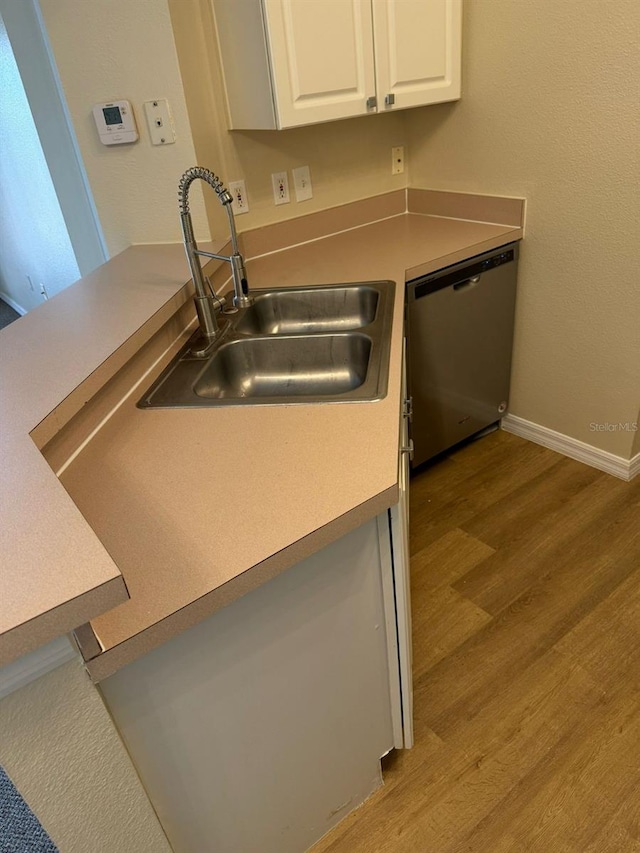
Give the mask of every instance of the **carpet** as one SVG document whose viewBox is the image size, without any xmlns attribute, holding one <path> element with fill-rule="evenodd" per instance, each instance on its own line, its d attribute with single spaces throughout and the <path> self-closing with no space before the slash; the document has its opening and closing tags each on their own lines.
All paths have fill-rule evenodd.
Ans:
<svg viewBox="0 0 640 853">
<path fill-rule="evenodd" d="M 0 330 L 19 318 L 20 314 L 10 307 L 7 303 L 0 299 Z"/>
<path fill-rule="evenodd" d="M 0 767 L 0 853 L 59 853 L 58 849 L 53 843 L 2 767 Z"/>
</svg>

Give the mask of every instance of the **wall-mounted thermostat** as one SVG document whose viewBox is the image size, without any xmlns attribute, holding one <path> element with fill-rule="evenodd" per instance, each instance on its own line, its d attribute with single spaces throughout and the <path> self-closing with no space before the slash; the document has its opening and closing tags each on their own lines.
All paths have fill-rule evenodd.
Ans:
<svg viewBox="0 0 640 853">
<path fill-rule="evenodd" d="M 115 102 L 98 104 L 93 107 L 93 113 L 101 142 L 106 145 L 113 145 L 136 142 L 139 138 L 134 116 L 130 103 L 126 100 L 120 100 Z"/>
</svg>

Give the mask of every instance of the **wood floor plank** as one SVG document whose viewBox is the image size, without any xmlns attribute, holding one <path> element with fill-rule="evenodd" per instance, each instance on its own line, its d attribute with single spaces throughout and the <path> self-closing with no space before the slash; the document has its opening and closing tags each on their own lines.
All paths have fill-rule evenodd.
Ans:
<svg viewBox="0 0 640 853">
<path fill-rule="evenodd" d="M 583 552 L 592 556 L 610 551 L 614 547 L 628 546 L 635 549 L 640 526 L 636 530 L 631 523 L 640 513 L 633 487 L 606 475 L 600 475 L 555 511 L 552 518 L 543 516 L 540 523 L 527 525 L 514 540 L 501 547 L 494 559 L 487 559 L 454 584 L 455 588 L 488 612 L 499 613 L 558 563 L 577 562 Z M 617 541 L 622 536 L 623 542 Z"/>
<path fill-rule="evenodd" d="M 592 842 L 584 849 L 584 853 L 619 853 L 619 851 L 640 851 L 640 792 L 637 785 L 629 796 L 623 800 L 609 820 L 599 822 L 600 827 Z"/>
<path fill-rule="evenodd" d="M 438 802 L 430 798 L 425 804 L 425 819 L 429 826 L 416 829 L 416 842 L 424 845 L 415 849 L 434 850 L 443 853 L 465 849 L 464 842 L 477 841 L 477 831 L 495 810 L 496 805 L 523 788 L 522 784 L 556 747 L 560 741 L 574 731 L 577 723 L 602 703 L 602 692 L 584 672 L 566 657 L 551 650 L 546 657 L 511 684 L 466 725 L 458 729 L 444 741 L 458 752 L 466 752 L 473 760 L 471 767 L 461 779 L 451 782 L 446 800 Z M 470 848 L 492 851 L 504 830 L 502 821 L 499 833 L 492 832 L 484 847 Z M 438 812 L 437 839 L 432 834 L 431 810 Z"/>
<path fill-rule="evenodd" d="M 458 528 L 454 528 L 414 555 L 411 561 L 411 583 L 412 595 L 419 604 L 423 595 L 428 594 L 433 589 L 443 585 L 450 585 L 468 573 L 476 566 L 495 553 L 495 549 L 487 545 L 482 541 Z"/>
<path fill-rule="evenodd" d="M 412 563 L 412 575 L 411 588 L 412 601 L 414 678 L 418 678 L 440 660 L 452 652 L 483 625 L 490 621 L 491 616 L 455 591 L 449 584 L 471 569 L 489 555 L 494 553 L 493 549 L 457 528 L 450 531 L 414 556 Z"/>
<path fill-rule="evenodd" d="M 506 433 L 494 433 L 425 468 L 412 479 L 412 596 L 414 635 L 415 748 L 386 759 L 384 787 L 312 849 L 314 853 L 640 853 L 640 480 L 627 484 Z"/>
<path fill-rule="evenodd" d="M 579 567 L 568 566 L 533 587 L 481 629 L 447 658 L 439 663 L 415 684 L 415 693 L 429 710 L 429 723 L 436 733 L 444 737 L 456 725 L 461 725 L 517 674 L 541 656 L 585 616 L 592 608 L 617 587 L 619 578 L 610 561 L 604 558 L 582 563 Z"/>
<path fill-rule="evenodd" d="M 629 691 L 622 701 L 604 696 L 587 717 L 580 718 L 536 764 L 520 786 L 514 787 L 486 818 L 475 827 L 468 838 L 480 850 L 491 850 L 496 838 L 507 832 L 511 838 L 527 844 L 530 850 L 540 852 L 558 848 L 581 853 L 597 834 L 602 822 L 606 822 L 615 812 L 620 801 L 637 789 L 639 772 L 638 763 L 640 737 L 640 710 L 638 696 Z"/>
<path fill-rule="evenodd" d="M 561 510 L 586 487 L 597 481 L 608 481 L 612 479 L 597 470 L 564 457 L 559 457 L 553 464 L 534 477 L 524 480 L 520 486 L 505 497 L 492 503 L 484 510 L 474 515 L 465 525 L 464 530 L 495 548 L 515 547 L 522 538 L 529 541 L 543 530 L 552 526 L 556 514 Z"/>
<path fill-rule="evenodd" d="M 556 643 L 556 648 L 571 657 L 600 684 L 603 690 L 613 691 L 632 682 L 640 692 L 640 566 L 635 556 L 630 556 L 627 563 L 636 568 L 617 589 Z"/>
<path fill-rule="evenodd" d="M 416 604 L 413 608 L 413 670 L 414 678 L 418 679 L 436 664 L 453 652 L 484 625 L 491 621 L 492 617 L 472 602 L 462 596 L 452 587 L 445 585 L 433 589 L 429 595 L 425 596 L 422 604 Z"/>
<path fill-rule="evenodd" d="M 491 441 L 494 451 L 488 463 L 475 470 L 471 464 L 473 457 L 461 467 L 463 474 L 453 486 L 439 478 L 437 466 L 426 470 L 421 477 L 421 488 L 416 495 L 411 489 L 411 554 L 416 553 L 452 527 L 461 527 L 477 513 L 516 490 L 526 481 L 537 476 L 558 462 L 558 454 L 527 442 L 525 447 L 518 447 L 518 463 L 515 467 L 507 453 L 500 453 L 501 433 L 495 433 L 460 451 L 469 454 L 481 447 L 484 441 Z"/>
</svg>

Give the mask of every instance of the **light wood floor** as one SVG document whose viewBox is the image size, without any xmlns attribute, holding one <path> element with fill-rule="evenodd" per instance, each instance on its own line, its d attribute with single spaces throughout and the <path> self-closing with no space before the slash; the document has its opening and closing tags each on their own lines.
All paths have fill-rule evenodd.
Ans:
<svg viewBox="0 0 640 853">
<path fill-rule="evenodd" d="M 411 488 L 413 632 L 416 745 L 412 751 L 392 753 L 382 789 L 313 848 L 314 853 L 626 853 L 640 850 L 640 479 L 629 484 L 501 431 L 467 446 L 413 478 Z"/>
</svg>

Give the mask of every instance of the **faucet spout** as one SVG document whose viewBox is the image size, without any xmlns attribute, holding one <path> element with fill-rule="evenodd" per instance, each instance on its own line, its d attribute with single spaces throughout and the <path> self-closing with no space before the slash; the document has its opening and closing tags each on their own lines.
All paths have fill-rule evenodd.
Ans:
<svg viewBox="0 0 640 853">
<path fill-rule="evenodd" d="M 233 304 L 237 307 L 246 307 L 254 301 L 250 295 L 243 256 L 239 251 L 234 217 L 232 209 L 232 196 L 215 174 L 206 168 L 197 166 L 187 170 L 180 179 L 178 190 L 178 198 L 184 245 L 195 289 L 194 301 L 202 334 L 208 346 L 200 350 L 203 354 L 218 336 L 219 332 L 216 310 L 220 305 L 220 301 L 213 292 L 209 280 L 205 279 L 200 261 L 201 256 L 223 260 L 230 263 L 234 290 Z M 192 182 L 198 178 L 209 184 L 216 193 L 221 204 L 225 207 L 228 217 L 232 252 L 230 256 L 205 252 L 198 248 L 194 234 L 189 205 L 189 192 Z"/>
</svg>

